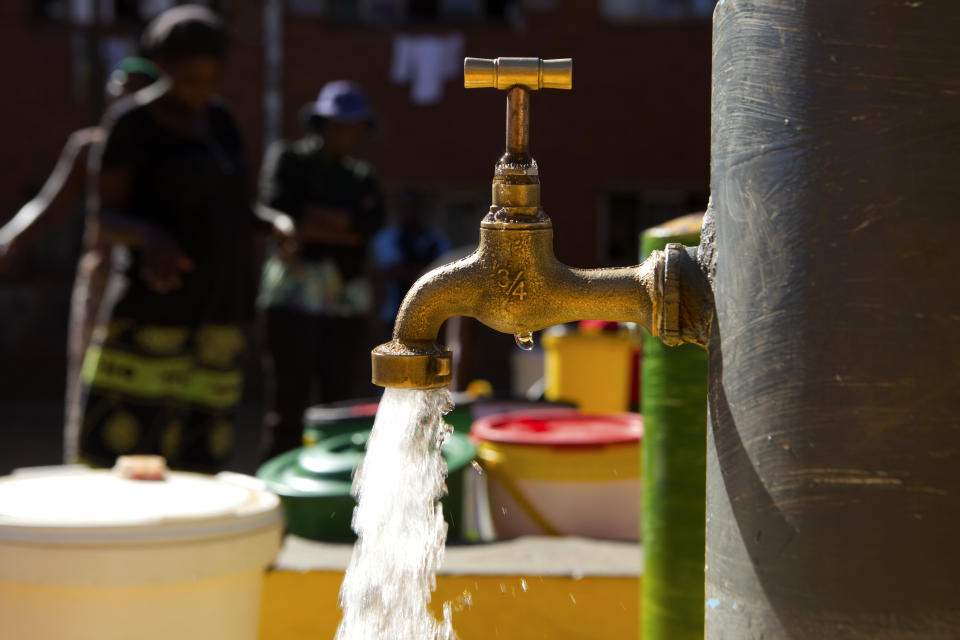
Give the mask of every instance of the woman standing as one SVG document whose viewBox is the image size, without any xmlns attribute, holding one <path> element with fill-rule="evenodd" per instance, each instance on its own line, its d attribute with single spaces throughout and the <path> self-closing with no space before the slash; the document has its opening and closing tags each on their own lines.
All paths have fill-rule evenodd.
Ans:
<svg viewBox="0 0 960 640">
<path fill-rule="evenodd" d="M 70 136 L 52 173 L 37 196 L 23 206 L 13 218 L 0 229 L 0 271 L 16 259 L 17 254 L 67 218 L 83 204 L 88 183 L 88 163 L 91 149 L 103 141 L 105 133 L 100 126 L 79 129 Z M 80 366 L 90 341 L 96 316 L 110 275 L 110 256 L 108 251 L 92 242 L 87 232 L 79 261 L 72 295 L 68 335 L 65 414 L 64 459 L 69 463 L 76 461 L 76 444 L 79 431 L 80 383 Z M 106 100 L 111 104 L 155 82 L 160 77 L 156 66 L 145 58 L 129 57 L 120 61 L 111 73 L 106 86 Z"/>
<path fill-rule="evenodd" d="M 253 319 L 253 233 L 267 225 L 256 218 L 251 204 L 253 193 L 239 131 L 229 110 L 215 97 L 229 41 L 223 24 L 215 14 L 200 6 L 181 6 L 163 13 L 147 26 L 142 44 L 164 73 L 161 80 L 106 115 L 107 136 L 99 158 L 95 158 L 95 197 L 90 209 L 99 212 L 97 234 L 101 242 L 128 247 L 131 260 L 115 273 L 119 284 L 108 318 L 98 327 L 84 360 L 82 377 L 86 394 L 79 448 L 80 460 L 97 465 L 110 465 L 118 455 L 147 452 L 164 455 L 172 467 L 210 471 L 222 468 L 232 451 L 235 412 L 241 396 L 244 335 L 240 325 Z M 289 226 L 289 218 L 275 216 L 274 228 Z"/>
<path fill-rule="evenodd" d="M 367 380 L 363 388 L 374 390 L 369 384 L 369 323 L 371 294 L 365 266 L 369 241 L 383 223 L 384 211 L 381 189 L 372 167 L 356 157 L 375 126 L 376 118 L 362 89 L 354 82 L 340 80 L 324 84 L 316 101 L 303 109 L 309 133 L 297 141 L 279 141 L 267 151 L 261 174 L 261 202 L 286 214 L 295 222 L 299 243 L 295 256 L 286 251 L 275 252 L 264 265 L 259 300 L 264 312 L 265 343 L 264 348 L 268 383 L 267 406 L 263 435 L 263 459 L 267 459 L 302 444 L 303 413 L 314 399 L 326 403 L 356 398 L 360 382 Z"/>
</svg>

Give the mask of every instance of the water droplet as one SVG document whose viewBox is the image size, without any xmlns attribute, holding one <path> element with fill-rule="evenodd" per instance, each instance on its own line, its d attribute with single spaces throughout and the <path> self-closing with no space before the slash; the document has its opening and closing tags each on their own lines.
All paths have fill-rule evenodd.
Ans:
<svg viewBox="0 0 960 640">
<path fill-rule="evenodd" d="M 482 475 L 483 475 L 483 469 L 478 462 L 474 460 L 475 461 L 471 461 L 471 465 L 474 470 L 475 470 L 477 474 Z"/>
<path fill-rule="evenodd" d="M 515 340 L 518 347 L 524 350 L 529 351 L 534 348 L 534 341 L 532 333 L 528 331 L 529 332 L 524 332 L 515 334 Z"/>
<path fill-rule="evenodd" d="M 527 592 L 528 588 L 527 581 L 523 578 L 521 578 L 520 583 L 523 592 Z"/>
</svg>

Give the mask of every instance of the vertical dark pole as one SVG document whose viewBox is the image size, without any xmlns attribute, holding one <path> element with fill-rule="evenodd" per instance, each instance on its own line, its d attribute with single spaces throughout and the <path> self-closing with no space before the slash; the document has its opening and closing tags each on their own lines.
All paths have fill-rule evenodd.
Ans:
<svg viewBox="0 0 960 640">
<path fill-rule="evenodd" d="M 717 230 L 715 287 L 716 313 L 710 348 L 710 436 L 708 441 L 706 635 L 709 640 L 887 640 L 960 638 L 960 304 L 960 233 L 958 160 L 960 153 L 960 12 L 953 1 L 723 0 L 714 16 L 711 183 Z"/>
<path fill-rule="evenodd" d="M 88 81 L 89 117 L 91 122 L 100 122 L 105 106 L 104 96 L 105 74 L 103 66 L 103 31 L 102 27 L 103 19 L 101 0 L 91 0 L 92 15 L 90 24 L 87 29 L 86 39 L 89 74 Z"/>
<path fill-rule="evenodd" d="M 282 137 L 283 121 L 283 36 L 284 6 L 282 0 L 265 0 L 263 8 L 264 70 L 264 91 L 263 96 L 264 118 L 264 136 L 263 143 L 264 149 Z"/>
</svg>

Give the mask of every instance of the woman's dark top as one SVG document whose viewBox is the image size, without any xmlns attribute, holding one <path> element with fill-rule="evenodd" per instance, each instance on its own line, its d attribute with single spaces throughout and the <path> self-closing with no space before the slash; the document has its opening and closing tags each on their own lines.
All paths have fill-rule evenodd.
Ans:
<svg viewBox="0 0 960 640">
<path fill-rule="evenodd" d="M 153 291 L 139 276 L 140 254 L 132 250 L 132 262 L 126 270 L 128 286 L 114 308 L 113 315 L 156 324 L 195 325 L 201 323 L 240 323 L 252 319 L 254 294 L 252 233 L 254 227 L 248 166 L 244 157 L 241 136 L 231 114 L 223 104 L 211 103 L 204 116 L 204 133 L 193 136 L 173 131 L 156 120 L 149 103 L 123 102 L 108 114 L 105 125 L 107 136 L 100 161 L 102 169 L 132 167 L 133 175 L 129 202 L 120 213 L 151 223 L 169 233 L 195 265 L 194 271 L 183 274 L 181 287 L 164 295 Z"/>
</svg>

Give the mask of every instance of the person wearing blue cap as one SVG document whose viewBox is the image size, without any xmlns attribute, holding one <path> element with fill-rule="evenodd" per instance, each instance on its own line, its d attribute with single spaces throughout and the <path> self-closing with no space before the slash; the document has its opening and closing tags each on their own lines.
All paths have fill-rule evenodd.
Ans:
<svg viewBox="0 0 960 640">
<path fill-rule="evenodd" d="M 384 221 L 384 205 L 380 187 L 370 165 L 355 158 L 363 143 L 377 122 L 362 89 L 355 83 L 338 79 L 323 86 L 316 100 L 302 110 L 309 133 L 295 142 L 281 141 L 269 148 L 262 168 L 260 194 L 262 203 L 287 214 L 295 221 L 298 242 L 277 247 L 264 266 L 259 299 L 265 330 L 265 368 L 270 377 L 263 449 L 265 459 L 300 445 L 303 412 L 313 400 L 325 403 L 349 398 L 358 386 L 357 381 L 368 377 L 368 336 L 372 297 L 365 271 L 368 242 Z"/>
<path fill-rule="evenodd" d="M 91 149 L 105 139 L 105 130 L 98 125 L 75 131 L 69 138 L 52 173 L 36 197 L 24 205 L 12 219 L 0 229 L 0 269 L 8 268 L 15 261 L 18 254 L 68 218 L 73 211 L 82 210 L 88 181 L 87 164 Z M 65 461 L 72 462 L 76 459 L 76 443 L 79 430 L 80 366 L 93 332 L 95 317 L 105 291 L 110 272 L 110 255 L 106 249 L 93 243 L 91 234 L 87 232 L 78 264 L 71 303 L 68 334 L 64 450 Z M 155 82 L 159 77 L 160 71 L 151 61 L 140 57 L 128 57 L 121 60 L 109 75 L 105 89 L 106 101 L 111 104 Z"/>
</svg>

